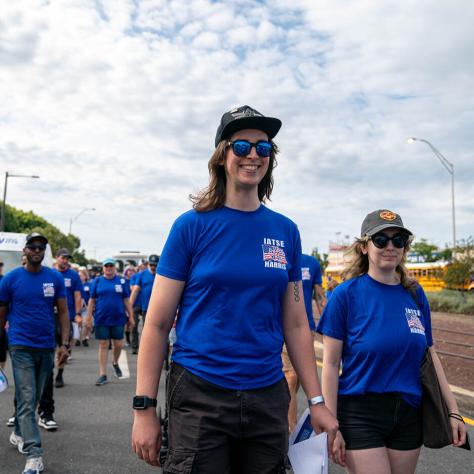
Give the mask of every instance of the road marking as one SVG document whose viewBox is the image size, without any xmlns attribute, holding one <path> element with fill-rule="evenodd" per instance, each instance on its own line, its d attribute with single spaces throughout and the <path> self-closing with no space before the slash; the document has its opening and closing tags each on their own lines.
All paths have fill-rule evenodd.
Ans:
<svg viewBox="0 0 474 474">
<path fill-rule="evenodd" d="M 130 374 L 127 356 L 127 352 L 124 350 L 122 350 L 118 361 L 120 367 L 122 371 L 123 376 L 121 378 L 125 379 L 130 378 Z"/>
</svg>

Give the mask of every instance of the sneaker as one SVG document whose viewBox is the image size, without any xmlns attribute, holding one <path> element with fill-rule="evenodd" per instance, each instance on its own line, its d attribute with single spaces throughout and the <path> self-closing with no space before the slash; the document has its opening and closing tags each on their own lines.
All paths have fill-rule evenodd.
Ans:
<svg viewBox="0 0 474 474">
<path fill-rule="evenodd" d="M 57 388 L 61 388 L 65 386 L 62 375 L 58 373 L 55 379 L 55 387 Z"/>
<path fill-rule="evenodd" d="M 77 347 L 81 345 L 81 342 L 78 340 L 76 340 L 75 345 Z"/>
<path fill-rule="evenodd" d="M 11 427 L 15 426 L 15 420 L 16 416 L 14 415 L 9 418 L 8 419 L 6 423 L 6 426 Z"/>
<path fill-rule="evenodd" d="M 46 430 L 51 431 L 57 430 L 58 429 L 58 425 L 56 421 L 54 419 L 53 415 L 47 414 L 43 414 L 43 415 L 39 417 L 38 424 L 38 425 Z"/>
<path fill-rule="evenodd" d="M 44 469 L 44 466 L 42 457 L 34 457 L 27 459 L 25 466 L 25 467 L 22 474 L 37 474 L 41 473 Z"/>
<path fill-rule="evenodd" d="M 123 376 L 123 374 L 118 364 L 119 363 L 113 363 L 113 367 L 115 374 L 116 377 L 118 378 L 122 378 Z"/>
<path fill-rule="evenodd" d="M 89 343 L 87 339 L 85 339 L 82 341 L 82 345 L 85 347 L 88 347 L 89 345 Z"/>
<path fill-rule="evenodd" d="M 107 376 L 105 375 L 100 375 L 95 384 L 96 386 L 100 386 L 105 384 L 108 383 Z"/>
<path fill-rule="evenodd" d="M 23 449 L 24 442 L 22 437 L 15 434 L 14 430 L 11 434 L 9 439 L 11 444 L 16 447 L 21 454 L 26 454 L 26 453 Z"/>
</svg>

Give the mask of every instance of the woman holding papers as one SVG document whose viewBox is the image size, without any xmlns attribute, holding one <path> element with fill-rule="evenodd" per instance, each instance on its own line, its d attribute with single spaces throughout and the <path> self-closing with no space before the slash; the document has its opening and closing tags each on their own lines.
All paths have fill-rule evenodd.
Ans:
<svg viewBox="0 0 474 474">
<path fill-rule="evenodd" d="M 155 406 L 165 350 L 178 305 L 177 341 L 174 346 L 168 387 L 169 429 L 170 446 L 163 473 L 283 473 L 288 444 L 288 387 L 283 375 L 280 355 L 284 341 L 307 396 L 312 399 L 311 418 L 313 427 L 318 431 L 327 431 L 333 440 L 337 429 L 336 419 L 324 406 L 316 370 L 312 339 L 305 312 L 301 279 L 301 247 L 298 229 L 288 218 L 265 207 L 263 203 L 271 194 L 273 186 L 272 173 L 278 148 L 272 140 L 280 128 L 281 120 L 264 116 L 246 105 L 225 113 L 217 130 L 214 153 L 209 162 L 210 180 L 208 188 L 193 198 L 194 208 L 175 221 L 161 255 L 139 351 L 132 446 L 139 457 L 156 466 L 161 441 L 160 424 L 154 409 L 144 409 Z"/>
<path fill-rule="evenodd" d="M 323 390 L 328 408 L 338 415 L 340 428 L 333 446 L 333 457 L 339 464 L 346 465 L 349 473 L 372 472 L 383 474 L 414 474 L 422 442 L 420 366 L 428 346 L 434 361 L 442 392 L 451 415 L 454 445 L 459 446 L 465 442 L 465 428 L 438 357 L 433 347 L 429 304 L 421 287 L 408 277 L 403 262 L 412 238 L 412 232 L 405 227 L 399 215 L 387 210 L 377 210 L 367 215 L 362 224 L 361 237 L 351 246 L 352 258 L 346 273 L 348 280 L 335 288 L 316 330 L 323 335 L 324 353 Z M 343 371 L 339 377 L 341 359 Z"/>
</svg>

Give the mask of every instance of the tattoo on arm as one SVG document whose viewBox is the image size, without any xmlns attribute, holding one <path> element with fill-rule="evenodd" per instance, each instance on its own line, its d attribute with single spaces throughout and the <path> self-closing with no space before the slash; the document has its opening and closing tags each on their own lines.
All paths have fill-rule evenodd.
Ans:
<svg viewBox="0 0 474 474">
<path fill-rule="evenodd" d="M 300 301 L 300 297 L 299 292 L 298 282 L 293 282 L 294 284 L 294 289 L 293 287 L 294 294 L 294 298 L 295 302 L 299 302 Z"/>
</svg>

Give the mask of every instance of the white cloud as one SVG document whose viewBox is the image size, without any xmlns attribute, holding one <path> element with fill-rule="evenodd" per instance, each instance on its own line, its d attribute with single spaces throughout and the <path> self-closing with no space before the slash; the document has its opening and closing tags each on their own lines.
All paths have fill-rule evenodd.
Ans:
<svg viewBox="0 0 474 474">
<path fill-rule="evenodd" d="M 27 0 L 0 4 L 0 156 L 3 170 L 41 174 L 41 181 L 15 180 L 9 188 L 8 203 L 33 210 L 66 230 L 70 218 L 88 206 L 98 210 L 84 215 L 73 225 L 89 255 L 103 256 L 131 245 L 145 252 L 160 251 L 173 218 L 190 207 L 186 196 L 207 183 L 207 161 L 213 149 L 214 136 L 221 114 L 232 106 L 246 103 L 281 118 L 284 124 L 278 139 L 281 150 L 272 207 L 291 216 L 300 225 L 305 251 L 314 246 L 324 249 L 337 232 L 355 235 L 366 212 L 384 205 L 398 210 L 418 235 L 442 244 L 451 240 L 449 176 L 423 143 L 405 144 L 410 134 L 431 140 L 455 165 L 458 236 L 474 235 L 472 213 L 474 206 L 472 155 L 474 53 L 471 48 L 474 7 L 468 0 L 448 5 L 433 1 L 380 3 L 364 0 L 349 3 L 338 0 L 253 1 L 113 0 L 92 2 L 84 0 L 46 2 Z"/>
</svg>

